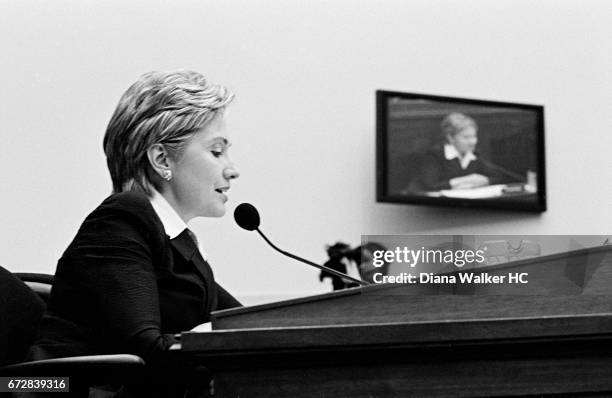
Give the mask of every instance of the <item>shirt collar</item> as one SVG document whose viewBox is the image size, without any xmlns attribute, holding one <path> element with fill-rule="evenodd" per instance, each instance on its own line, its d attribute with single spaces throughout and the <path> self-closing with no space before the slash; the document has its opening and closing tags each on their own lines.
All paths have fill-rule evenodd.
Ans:
<svg viewBox="0 0 612 398">
<path fill-rule="evenodd" d="M 450 160 L 458 158 L 462 169 L 466 169 L 471 161 L 476 160 L 476 156 L 473 152 L 469 152 L 465 154 L 462 158 L 455 146 L 447 143 L 444 147 L 444 153 L 446 160 Z"/>
<path fill-rule="evenodd" d="M 149 200 L 157 215 L 160 219 L 167 235 L 172 239 L 176 238 L 183 231 L 188 228 L 187 224 L 183 221 L 174 209 L 164 197 L 154 188 L 152 188 Z"/>
</svg>

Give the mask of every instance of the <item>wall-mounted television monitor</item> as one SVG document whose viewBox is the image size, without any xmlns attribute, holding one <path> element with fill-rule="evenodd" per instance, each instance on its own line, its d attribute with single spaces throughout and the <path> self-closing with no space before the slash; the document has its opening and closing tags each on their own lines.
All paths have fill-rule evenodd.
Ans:
<svg viewBox="0 0 612 398">
<path fill-rule="evenodd" d="M 501 209 L 541 212 L 546 210 L 544 131 L 544 106 L 378 90 L 376 94 L 377 120 L 377 202 Z"/>
</svg>

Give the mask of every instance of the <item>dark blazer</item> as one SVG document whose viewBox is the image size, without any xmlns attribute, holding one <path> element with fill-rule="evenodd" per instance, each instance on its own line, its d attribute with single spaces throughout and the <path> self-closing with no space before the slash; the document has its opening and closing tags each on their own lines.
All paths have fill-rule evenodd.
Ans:
<svg viewBox="0 0 612 398">
<path fill-rule="evenodd" d="M 449 179 L 465 176 L 475 173 L 483 175 L 489 178 L 490 184 L 497 184 L 502 180 L 502 176 L 495 170 L 489 167 L 479 156 L 474 160 L 469 163 L 467 169 L 462 169 L 460 162 L 458 158 L 447 160 L 444 155 L 444 148 L 437 147 L 427 152 L 421 167 L 420 189 L 427 191 L 434 191 L 446 189 L 450 189 Z"/>
<path fill-rule="evenodd" d="M 86 218 L 72 242 L 59 260 L 47 312 L 43 318 L 39 339 L 30 351 L 29 360 L 81 355 L 120 353 L 131 353 L 141 356 L 147 363 L 148 368 L 172 378 L 183 378 L 197 365 L 184 362 L 169 354 L 168 349 L 176 341 L 174 334 L 189 330 L 199 324 L 209 321 L 210 311 L 238 306 L 241 304 L 216 283 L 210 266 L 202 258 L 194 243 L 185 231 L 175 239 L 170 240 L 147 197 L 142 193 L 126 192 L 110 196 Z"/>
</svg>

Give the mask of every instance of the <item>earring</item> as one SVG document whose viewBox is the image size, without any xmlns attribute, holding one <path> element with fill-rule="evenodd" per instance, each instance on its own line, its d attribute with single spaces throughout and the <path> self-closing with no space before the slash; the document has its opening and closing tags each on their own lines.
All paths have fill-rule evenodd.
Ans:
<svg viewBox="0 0 612 398">
<path fill-rule="evenodd" d="M 172 174 L 171 170 L 164 170 L 162 176 L 166 181 L 170 181 L 172 178 Z"/>
</svg>

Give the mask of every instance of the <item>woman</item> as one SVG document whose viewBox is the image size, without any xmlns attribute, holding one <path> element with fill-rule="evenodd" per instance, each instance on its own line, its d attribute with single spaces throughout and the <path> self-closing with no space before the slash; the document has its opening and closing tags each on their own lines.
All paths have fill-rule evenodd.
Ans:
<svg viewBox="0 0 612 398">
<path fill-rule="evenodd" d="M 446 189 L 469 189 L 491 184 L 495 171 L 488 168 L 487 163 L 474 154 L 478 140 L 477 133 L 478 128 L 476 122 L 471 118 L 461 113 L 455 112 L 447 115 L 441 122 L 441 128 L 446 144 L 441 148 L 435 148 L 426 155 L 422 167 L 421 189 L 428 191 L 434 191 Z"/>
<path fill-rule="evenodd" d="M 200 74 L 188 71 L 148 72 L 131 86 L 121 98 L 108 126 L 104 140 L 104 149 L 113 184 L 113 193 L 85 219 L 76 236 L 59 261 L 47 313 L 42 322 L 40 338 L 30 351 L 29 360 L 93 354 L 130 353 L 143 357 L 150 376 L 142 396 L 182 396 L 188 386 L 208 384 L 210 376 L 204 367 L 170 356 L 168 350 L 176 340 L 174 335 L 208 321 L 211 311 L 241 305 L 232 296 L 215 283 L 211 268 L 202 256 L 193 235 L 187 228 L 187 222 L 196 217 L 223 217 L 231 183 L 240 174 L 228 155 L 230 139 L 225 126 L 224 111 L 234 95 L 223 87 L 211 84 Z"/>
</svg>

